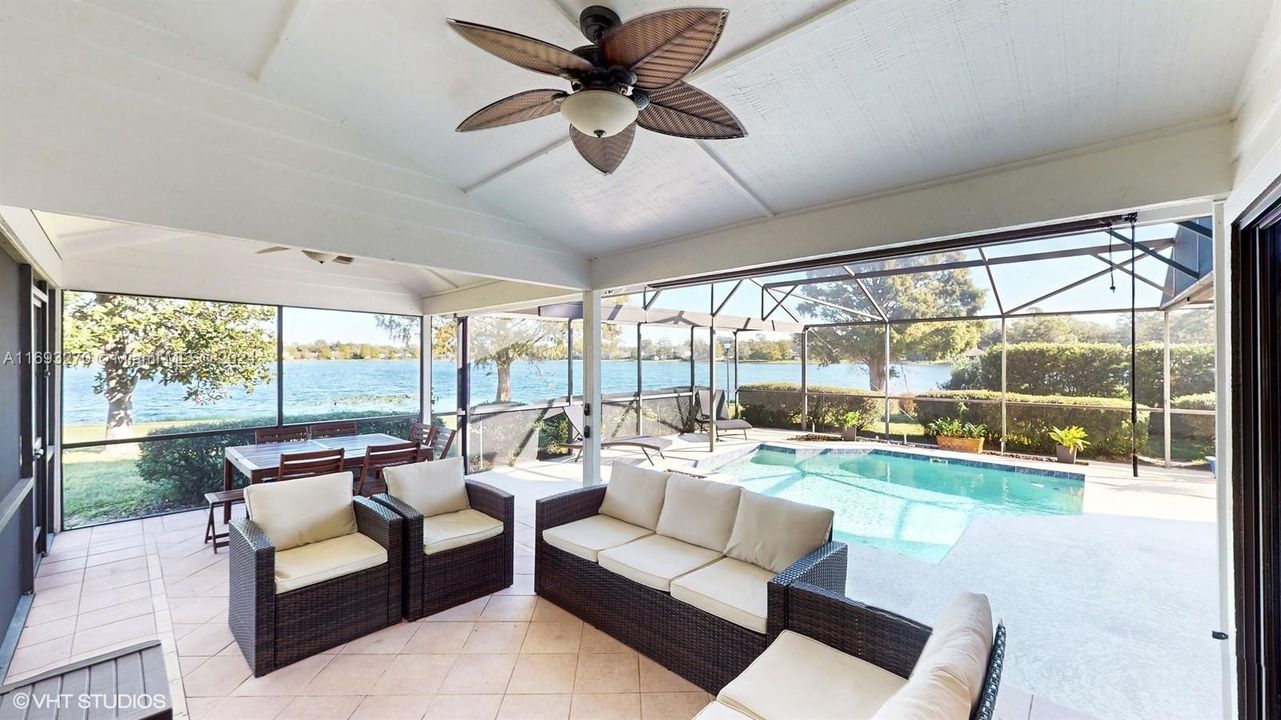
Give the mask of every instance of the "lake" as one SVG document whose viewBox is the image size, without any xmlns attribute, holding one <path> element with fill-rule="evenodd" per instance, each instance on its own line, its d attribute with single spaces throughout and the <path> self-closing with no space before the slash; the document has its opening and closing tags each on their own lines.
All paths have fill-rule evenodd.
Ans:
<svg viewBox="0 0 1281 720">
<path fill-rule="evenodd" d="M 410 414 L 418 411 L 419 365 L 415 359 L 398 360 L 321 360 L 284 362 L 285 422 L 296 416 L 355 411 L 392 414 Z M 242 388 L 231 388 L 223 399 L 201 405 L 187 400 L 184 386 L 140 381 L 134 396 L 136 423 L 269 417 L 275 414 L 276 382 L 272 366 L 273 380 L 247 392 Z M 567 360 L 551 361 L 517 361 L 512 368 L 512 401 L 523 403 L 543 401 L 567 394 Z M 106 400 L 94 391 L 95 368 L 71 367 L 64 369 L 63 417 L 66 425 L 101 425 L 106 419 Z M 897 376 L 891 380 L 893 392 L 917 392 L 937 388 L 951 377 L 951 366 L 946 364 L 896 364 Z M 645 391 L 688 387 L 691 379 L 687 361 L 644 361 L 641 371 Z M 867 388 L 867 370 L 861 364 L 810 366 L 809 384 Z M 800 381 L 800 364 L 794 363 L 740 363 L 739 384 Z M 636 362 L 629 360 L 602 361 L 602 393 L 634 393 L 636 382 Z M 432 373 L 436 411 L 453 410 L 456 369 L 448 363 L 434 363 Z M 493 401 L 497 384 L 496 370 L 492 366 L 473 368 L 471 395 L 473 404 Z M 733 365 L 718 362 L 717 385 L 724 387 Z M 574 392 L 582 392 L 582 362 L 574 361 Z M 708 364 L 696 363 L 696 384 L 707 384 Z"/>
</svg>

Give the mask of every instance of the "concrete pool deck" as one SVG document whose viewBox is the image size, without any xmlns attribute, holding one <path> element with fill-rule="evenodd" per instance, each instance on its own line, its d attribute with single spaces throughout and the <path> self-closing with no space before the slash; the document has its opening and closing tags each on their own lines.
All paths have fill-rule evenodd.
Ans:
<svg viewBox="0 0 1281 720">
<path fill-rule="evenodd" d="M 1131 477 L 1129 465 L 1097 462 L 1069 467 L 1054 463 L 985 456 L 982 461 L 1082 473 L 1085 477 L 1083 513 L 1071 516 L 983 517 L 974 520 L 942 561 L 932 563 L 864 546 L 851 546 L 847 593 L 850 597 L 929 623 L 958 591 L 986 592 L 1011 635 L 1001 695 L 1001 718 L 1209 718 L 1221 715 L 1221 644 L 1209 635 L 1219 627 L 1216 485 L 1209 471 L 1140 467 L 1140 478 Z M 518 513 L 532 513 L 535 498 L 580 486 L 581 465 L 562 461 L 533 463 L 490 471 L 483 478 L 518 495 Z M 680 435 L 658 467 L 706 472 L 710 464 L 705 435 Z M 813 448 L 818 444 L 789 442 L 795 431 L 758 429 L 747 439 L 721 439 L 716 455 L 738 456 L 760 443 Z M 638 453 L 612 449 L 605 452 L 605 462 L 646 463 Z M 878 447 L 877 443 L 821 443 L 824 448 Z M 970 460 L 975 456 L 930 450 L 930 454 Z"/>
</svg>

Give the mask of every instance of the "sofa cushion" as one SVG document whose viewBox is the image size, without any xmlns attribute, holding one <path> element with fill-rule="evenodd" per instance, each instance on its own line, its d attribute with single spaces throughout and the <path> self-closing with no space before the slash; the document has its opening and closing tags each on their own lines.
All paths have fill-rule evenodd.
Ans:
<svg viewBox="0 0 1281 720">
<path fill-rule="evenodd" d="M 627 523 L 610 516 L 599 514 L 594 516 L 543 530 L 543 540 L 552 546 L 595 563 L 600 551 L 623 545 L 632 541 L 653 534 L 648 529 Z"/>
<path fill-rule="evenodd" d="M 652 530 L 656 527 L 663 504 L 669 473 L 653 470 L 616 462 L 611 467 L 611 474 L 599 512 L 629 524 Z"/>
<path fill-rule="evenodd" d="M 722 557 L 718 552 L 660 535 L 651 535 L 620 546 L 598 552 L 598 561 L 601 567 L 639 583 L 663 591 L 669 591 L 672 580 L 706 565 Z"/>
<path fill-rule="evenodd" d="M 460 511 L 470 507 L 465 484 L 463 459 L 459 456 L 439 460 L 415 463 L 385 468 L 383 472 L 389 494 L 405 502 L 426 517 Z"/>
<path fill-rule="evenodd" d="M 731 622 L 759 633 L 766 633 L 768 612 L 768 583 L 776 575 L 772 571 L 735 559 L 727 557 L 672 581 L 670 590 L 672 597 Z"/>
<path fill-rule="evenodd" d="M 915 673 L 905 686 L 896 693 L 877 711 L 871 720 L 967 720 L 971 715 L 971 707 L 963 696 L 957 692 L 957 687 L 950 677 L 938 670 L 920 675 Z"/>
<path fill-rule="evenodd" d="M 984 594 L 961 593 L 941 614 L 913 670 L 912 679 L 928 675 L 936 676 L 936 681 L 950 686 L 959 697 L 967 699 L 967 708 L 977 703 L 986 673 L 993 639 L 993 624 L 989 600 Z"/>
<path fill-rule="evenodd" d="M 732 533 L 725 551 L 727 556 L 778 572 L 782 571 L 810 552 L 824 545 L 830 536 L 834 515 L 831 509 L 796 502 L 749 491 L 743 491 L 739 503 Z"/>
<path fill-rule="evenodd" d="M 754 720 L 749 716 L 744 714 L 718 701 L 714 700 L 696 714 L 692 720 Z"/>
<path fill-rule="evenodd" d="M 468 509 L 423 518 L 423 549 L 426 555 L 430 555 L 482 541 L 502 534 L 504 526 L 501 521 L 479 511 Z"/>
<path fill-rule="evenodd" d="M 773 643 L 741 674 L 720 690 L 717 700 L 754 718 L 773 720 L 777 718 L 805 718 L 809 720 L 857 720 L 870 718 L 897 691 L 905 685 L 905 679 L 875 665 L 846 654 L 808 637 L 784 630 Z"/>
<path fill-rule="evenodd" d="M 260 530 L 265 533 L 278 552 L 351 534 L 357 531 L 356 517 L 352 504 L 352 472 L 343 472 L 283 481 L 250 484 L 244 492 L 247 513 Z"/>
<path fill-rule="evenodd" d="M 387 551 L 374 540 L 360 533 L 354 533 L 275 552 L 275 593 L 280 594 L 381 565 L 388 561 Z"/>
<path fill-rule="evenodd" d="M 662 510 L 656 528 L 656 533 L 722 553 L 729 541 L 742 489 L 737 485 L 710 481 L 674 473 L 668 480 Z"/>
</svg>

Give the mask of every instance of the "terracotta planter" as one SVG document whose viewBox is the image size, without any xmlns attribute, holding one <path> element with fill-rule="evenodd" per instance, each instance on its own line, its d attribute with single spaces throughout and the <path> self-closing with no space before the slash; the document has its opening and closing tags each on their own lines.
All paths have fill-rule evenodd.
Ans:
<svg viewBox="0 0 1281 720">
<path fill-rule="evenodd" d="M 858 430 L 857 428 L 844 428 L 842 431 L 842 441 L 855 441 L 859 439 Z"/>
<path fill-rule="evenodd" d="M 936 438 L 938 447 L 941 449 L 973 453 L 982 453 L 985 438 L 965 438 L 946 436 L 941 435 Z"/>
<path fill-rule="evenodd" d="M 1076 450 L 1060 444 L 1056 444 L 1056 454 L 1058 462 L 1068 464 L 1075 464 L 1076 460 L 1077 452 Z"/>
</svg>

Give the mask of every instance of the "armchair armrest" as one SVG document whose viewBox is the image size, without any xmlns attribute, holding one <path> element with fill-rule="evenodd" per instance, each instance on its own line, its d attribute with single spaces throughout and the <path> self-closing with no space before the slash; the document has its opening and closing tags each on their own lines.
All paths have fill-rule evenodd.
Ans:
<svg viewBox="0 0 1281 720">
<path fill-rule="evenodd" d="M 839 593 L 804 582 L 799 582 L 790 586 L 788 600 L 788 629 L 811 638 L 903 677 L 910 675 L 932 631 L 929 627 L 899 615 L 852 600 Z"/>
<path fill-rule="evenodd" d="M 500 489 L 486 483 L 472 480 L 467 480 L 465 484 L 469 502 L 472 508 L 504 523 L 504 532 L 513 532 L 514 518 L 514 496 Z"/>
<path fill-rule="evenodd" d="M 274 670 L 275 585 L 274 574 L 275 549 L 267 535 L 249 518 L 238 518 L 229 524 L 229 606 L 228 622 L 233 635 L 256 677 Z"/>
<path fill-rule="evenodd" d="M 606 492 L 607 485 L 598 485 L 573 490 L 544 498 L 536 501 L 535 526 L 536 542 L 540 541 L 543 530 L 590 517 L 598 513 Z"/>
<path fill-rule="evenodd" d="M 404 577 L 401 596 L 402 609 L 409 617 L 416 618 L 423 616 L 423 576 L 425 572 L 425 557 L 423 553 L 424 539 L 423 515 L 416 509 L 398 498 L 387 493 L 380 493 L 372 496 L 371 500 L 389 509 L 402 519 L 401 528 L 403 543 L 401 550 L 403 559 Z"/>
<path fill-rule="evenodd" d="M 359 532 L 374 540 L 387 551 L 388 563 L 388 623 L 399 622 L 402 608 L 402 586 L 404 541 L 403 532 L 405 519 L 396 512 L 382 504 L 363 497 L 354 497 L 353 502 L 353 509 L 355 513 Z M 421 537 L 421 522 L 418 522 L 418 531 Z"/>
<path fill-rule="evenodd" d="M 848 548 L 844 543 L 830 541 L 796 561 L 769 581 L 767 588 L 768 601 L 767 622 L 767 636 L 772 639 L 788 626 L 789 587 L 798 581 L 806 581 L 843 594 L 846 579 Z"/>
</svg>

